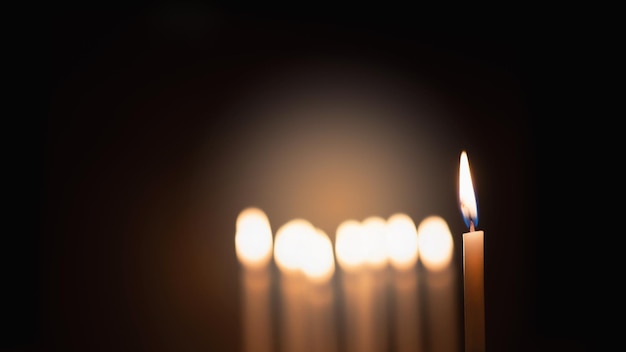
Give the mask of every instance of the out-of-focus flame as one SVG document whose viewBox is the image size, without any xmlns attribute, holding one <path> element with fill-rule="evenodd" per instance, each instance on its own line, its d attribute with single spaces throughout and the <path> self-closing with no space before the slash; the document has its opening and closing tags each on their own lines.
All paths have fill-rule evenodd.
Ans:
<svg viewBox="0 0 626 352">
<path fill-rule="evenodd" d="M 258 268 L 266 266 L 271 258 L 273 241 L 271 228 L 269 220 L 265 213 L 261 209 L 254 207 L 248 207 L 240 212 L 236 221 L 235 247 L 238 260 L 247 267 Z"/>
<path fill-rule="evenodd" d="M 321 283 L 327 282 L 333 276 L 335 268 L 333 247 L 329 237 L 325 232 L 319 229 L 315 229 L 315 231 L 310 233 L 305 240 L 306 242 L 306 253 L 302 261 L 301 269 L 307 278 L 314 282 Z"/>
<path fill-rule="evenodd" d="M 417 231 L 418 235 L 418 244 L 420 260 L 427 269 L 435 271 L 441 270 L 447 267 L 452 259 L 453 251 L 453 240 L 451 232 L 447 223 L 444 219 L 438 216 L 429 216 L 422 221 L 419 226 Z"/>
<path fill-rule="evenodd" d="M 466 225 L 473 230 L 473 227 L 477 226 L 478 222 L 478 217 L 476 197 L 475 196 L 468 158 L 466 151 L 462 151 L 460 158 L 459 179 L 459 199 L 460 209 Z"/>
<path fill-rule="evenodd" d="M 274 258 L 278 267 L 285 272 L 295 272 L 300 271 L 307 254 L 307 246 L 311 241 L 311 237 L 315 235 L 315 228 L 309 221 L 302 219 L 293 219 L 283 225 L 277 230 L 274 245 Z"/>
<path fill-rule="evenodd" d="M 387 239 L 387 225 L 385 219 L 377 216 L 372 216 L 365 219 L 362 223 L 362 239 L 367 250 L 367 252 L 365 260 L 369 266 L 377 269 L 382 268 L 387 264 L 388 257 L 386 245 Z"/>
<path fill-rule="evenodd" d="M 351 271 L 354 270 L 365 263 L 367 256 L 367 248 L 362 240 L 362 225 L 358 221 L 350 219 L 343 222 L 337 227 L 335 245 L 335 253 L 339 264 L 343 270 Z"/>
<path fill-rule="evenodd" d="M 408 215 L 401 213 L 396 213 L 388 218 L 387 225 L 387 247 L 390 263 L 395 269 L 404 270 L 411 268 L 416 264 L 418 257 L 418 240 L 416 227 L 414 222 Z"/>
</svg>

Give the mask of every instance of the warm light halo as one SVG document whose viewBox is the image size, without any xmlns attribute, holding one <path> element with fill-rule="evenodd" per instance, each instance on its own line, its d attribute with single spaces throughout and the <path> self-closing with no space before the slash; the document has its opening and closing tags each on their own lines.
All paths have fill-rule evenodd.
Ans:
<svg viewBox="0 0 626 352">
<path fill-rule="evenodd" d="M 363 240 L 367 250 L 367 252 L 365 260 L 370 267 L 377 269 L 385 267 L 388 262 L 387 243 L 387 224 L 385 219 L 379 216 L 371 216 L 362 221 Z"/>
<path fill-rule="evenodd" d="M 473 223 L 473 226 L 477 226 L 478 222 L 478 217 L 477 204 L 472 180 L 467 153 L 466 151 L 462 151 L 460 158 L 459 175 L 459 201 L 460 209 L 466 224 L 469 228 Z"/>
<path fill-rule="evenodd" d="M 406 270 L 411 268 L 416 264 L 418 257 L 418 243 L 417 232 L 415 224 L 411 217 L 403 213 L 397 213 L 390 216 L 387 221 L 387 249 L 391 265 L 397 270 Z"/>
<path fill-rule="evenodd" d="M 315 232 L 315 227 L 308 221 L 300 218 L 296 218 L 289 221 L 281 226 L 276 232 L 274 243 L 274 259 L 279 269 L 286 273 L 293 273 L 301 271 L 303 258 L 306 256 L 307 245 Z"/>
<path fill-rule="evenodd" d="M 244 265 L 249 268 L 256 268 L 265 267 L 269 262 L 271 258 L 273 243 L 272 231 L 268 217 L 262 210 L 256 207 L 249 207 L 242 210 L 239 214 L 236 220 L 235 248 L 238 260 Z"/>
<path fill-rule="evenodd" d="M 363 245 L 362 236 L 362 227 L 361 223 L 353 219 L 343 221 L 338 227 L 337 226 L 335 244 L 335 253 L 337 261 L 342 269 L 348 271 L 352 271 L 363 265 L 365 262 L 367 251 L 366 253 L 367 248 Z"/>
<path fill-rule="evenodd" d="M 330 239 L 324 231 L 318 228 L 316 228 L 307 239 L 307 246 L 305 256 L 301 266 L 302 271 L 308 279 L 315 283 L 323 283 L 329 281 L 333 276 L 335 268 L 333 247 Z"/>
<path fill-rule="evenodd" d="M 450 229 L 446 221 L 440 216 L 433 215 L 427 217 L 421 221 L 417 231 L 418 235 L 418 240 L 419 256 L 421 261 L 426 268 L 432 271 L 439 271 L 448 267 L 452 259 L 454 246 L 453 239 Z"/>
</svg>

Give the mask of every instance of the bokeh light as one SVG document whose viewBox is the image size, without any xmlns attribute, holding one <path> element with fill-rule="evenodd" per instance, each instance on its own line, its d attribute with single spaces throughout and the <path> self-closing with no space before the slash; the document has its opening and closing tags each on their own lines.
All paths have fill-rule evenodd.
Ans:
<svg viewBox="0 0 626 352">
<path fill-rule="evenodd" d="M 416 227 L 414 222 L 411 217 L 406 214 L 400 213 L 392 214 L 388 219 L 387 224 L 388 235 L 387 236 L 387 248 L 391 265 L 398 270 L 405 270 L 414 266 L 418 259 L 418 240 Z"/>
<path fill-rule="evenodd" d="M 271 228 L 269 220 L 267 216 L 261 209 L 254 207 L 248 207 L 240 212 L 236 220 L 235 248 L 237 257 L 241 263 L 247 267 L 254 268 L 265 267 L 271 259 L 273 241 Z"/>
<path fill-rule="evenodd" d="M 418 235 L 418 242 L 419 256 L 421 261 L 426 268 L 433 271 L 438 271 L 446 268 L 452 260 L 454 243 L 451 232 L 447 223 L 441 216 L 430 216 L 421 221 L 417 231 Z"/>
</svg>

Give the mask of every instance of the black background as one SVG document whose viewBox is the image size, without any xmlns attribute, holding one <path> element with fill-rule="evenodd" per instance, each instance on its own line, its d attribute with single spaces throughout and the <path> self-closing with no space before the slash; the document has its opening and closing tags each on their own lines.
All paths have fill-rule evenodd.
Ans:
<svg viewBox="0 0 626 352">
<path fill-rule="evenodd" d="M 8 350 L 43 351 L 133 350 L 224 351 L 239 349 L 237 266 L 230 237 L 197 238 L 203 225 L 229 234 L 234 218 L 245 202 L 225 202 L 226 190 L 236 188 L 237 178 L 223 164 L 238 126 L 252 122 L 221 118 L 256 78 L 302 58 L 322 57 L 368 60 L 425 80 L 437 99 L 453 106 L 454 116 L 472 116 L 471 120 L 451 118 L 445 122 L 459 139 L 444 147 L 451 157 L 441 162 L 455 170 L 460 149 L 469 149 L 486 233 L 502 235 L 486 245 L 487 345 L 491 351 L 584 351 L 590 342 L 588 296 L 589 274 L 580 264 L 586 246 L 575 241 L 578 216 L 562 209 L 576 199 L 569 194 L 568 172 L 578 156 L 579 135 L 585 128 L 574 121 L 586 112 L 578 85 L 587 79 L 579 36 L 585 28 L 540 11 L 505 8 L 494 17 L 478 9 L 451 16 L 447 11 L 430 12 L 425 9 L 327 6 L 323 7 L 236 7 L 217 4 L 166 3 L 133 7 L 64 5 L 38 10 L 22 27 L 33 39 L 19 44 L 35 53 L 27 58 L 24 79 L 28 78 L 33 115 L 20 124 L 17 162 L 16 198 L 10 214 L 21 230 L 10 236 L 5 250 L 8 298 L 3 313 L 9 324 L 3 344 Z M 207 169 L 215 169 L 216 179 L 207 181 L 207 193 L 215 197 L 200 210 L 187 185 L 199 150 L 208 151 Z M 450 177 L 450 207 L 436 209 L 455 221 L 454 174 Z M 454 235 L 466 231 L 459 217 L 451 226 Z M 198 254 L 197 246 L 209 248 L 207 259 Z"/>
</svg>

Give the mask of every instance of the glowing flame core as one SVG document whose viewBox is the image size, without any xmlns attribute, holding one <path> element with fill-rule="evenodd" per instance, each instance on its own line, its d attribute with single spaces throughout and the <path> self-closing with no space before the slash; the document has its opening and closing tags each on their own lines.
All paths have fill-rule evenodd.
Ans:
<svg viewBox="0 0 626 352">
<path fill-rule="evenodd" d="M 477 204 L 472 181 L 467 153 L 463 151 L 460 156 L 459 179 L 459 201 L 460 209 L 466 225 L 471 228 L 478 225 L 478 219 Z"/>
<path fill-rule="evenodd" d="M 433 271 L 438 271 L 447 267 L 451 261 L 453 256 L 453 238 L 447 222 L 442 218 L 438 216 L 430 216 L 422 220 L 418 228 L 419 252 L 420 259 L 426 268 Z"/>
<path fill-rule="evenodd" d="M 267 265 L 271 258 L 273 242 L 271 227 L 267 216 L 260 208 L 250 207 L 241 211 L 236 220 L 236 227 L 235 242 L 236 254 L 240 262 L 247 267 L 254 268 L 263 267 Z"/>
</svg>

